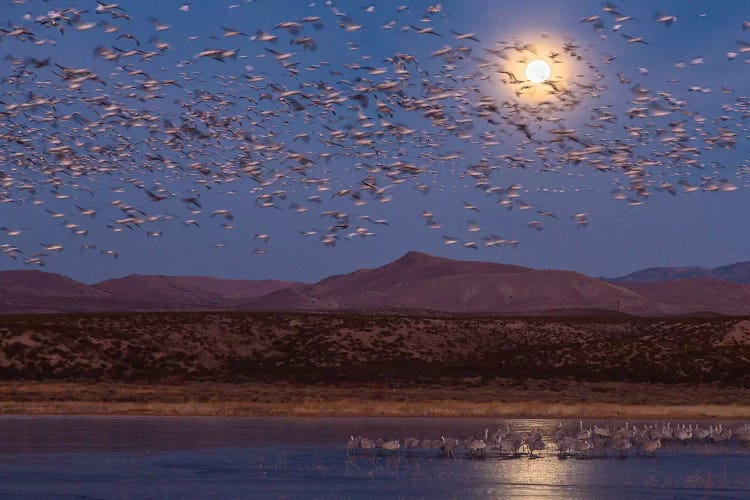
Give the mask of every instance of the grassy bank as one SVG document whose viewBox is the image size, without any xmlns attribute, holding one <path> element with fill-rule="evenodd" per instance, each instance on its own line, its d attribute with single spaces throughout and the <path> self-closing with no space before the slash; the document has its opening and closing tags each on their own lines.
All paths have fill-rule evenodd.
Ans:
<svg viewBox="0 0 750 500">
<path fill-rule="evenodd" d="M 672 419 L 750 418 L 750 389 L 700 386 L 644 384 L 556 382 L 554 390 L 542 381 L 497 382 L 480 386 L 417 386 L 409 387 L 347 386 L 303 386 L 284 384 L 233 384 L 193 383 L 181 385 L 153 385 L 13 382 L 0 384 L 0 414 L 56 415 L 158 415 L 191 416 L 290 416 L 313 417 L 325 416 L 442 417 L 474 417 Z"/>
</svg>

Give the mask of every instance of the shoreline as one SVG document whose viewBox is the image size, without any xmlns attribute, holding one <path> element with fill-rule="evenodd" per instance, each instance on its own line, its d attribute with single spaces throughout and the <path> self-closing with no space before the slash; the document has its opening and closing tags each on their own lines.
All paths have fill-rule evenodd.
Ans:
<svg viewBox="0 0 750 500">
<path fill-rule="evenodd" d="M 601 403 L 559 406 L 536 401 L 509 403 L 464 403 L 457 405 L 450 401 L 427 401 L 416 404 L 385 403 L 362 400 L 341 400 L 315 404 L 307 403 L 303 406 L 270 404 L 229 404 L 225 402 L 207 403 L 153 403 L 149 404 L 71 401 L 24 403 L 0 403 L 0 416 L 98 416 L 223 417 L 287 417 L 310 418 L 340 417 L 345 418 L 491 418 L 514 419 L 569 419 L 696 420 L 720 419 L 725 420 L 750 420 L 750 405 L 687 405 L 683 406 L 645 405 L 624 405 Z M 443 404 L 450 404 L 450 408 L 440 409 Z"/>
<path fill-rule="evenodd" d="M 0 382 L 0 415 L 141 416 L 285 417 L 380 417 L 593 419 L 750 419 L 750 388 L 695 385 L 638 384 L 615 382 L 559 382 L 555 390 L 550 390 L 545 381 L 504 381 L 479 386 L 463 385 L 385 387 L 378 385 L 294 385 L 286 382 L 270 383 L 238 383 L 190 382 L 179 384 L 86 383 L 78 382 Z"/>
</svg>

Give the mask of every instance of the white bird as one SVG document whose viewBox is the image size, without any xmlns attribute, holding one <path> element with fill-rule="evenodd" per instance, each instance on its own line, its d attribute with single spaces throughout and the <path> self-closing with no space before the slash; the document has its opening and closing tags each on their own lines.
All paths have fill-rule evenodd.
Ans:
<svg viewBox="0 0 750 500">
<path fill-rule="evenodd" d="M 624 458 L 627 453 L 627 451 L 633 447 L 632 443 L 629 439 L 622 437 L 624 438 L 619 438 L 614 440 L 613 444 L 613 448 L 617 451 L 620 456 Z"/>
<path fill-rule="evenodd" d="M 440 447 L 441 455 L 450 458 L 455 458 L 454 449 L 458 447 L 459 444 L 458 439 L 450 437 L 448 439 L 441 435 L 441 445 Z"/>
<path fill-rule="evenodd" d="M 367 438 L 363 437 L 359 439 L 359 447 L 363 450 L 367 450 L 374 449 L 375 447 L 375 443 L 371 440 Z"/>
<path fill-rule="evenodd" d="M 383 442 L 381 447 L 383 450 L 390 451 L 394 451 L 399 449 L 400 445 L 399 441 L 395 439 L 391 439 Z"/>
<path fill-rule="evenodd" d="M 356 438 L 352 435 L 347 443 L 347 453 L 350 453 L 360 448 L 360 446 L 361 438 L 358 437 Z"/>
<path fill-rule="evenodd" d="M 583 424 L 581 420 L 579 423 L 579 431 L 577 435 L 576 434 L 576 439 L 581 440 L 587 440 L 591 438 L 591 429 L 583 431 Z"/>
<path fill-rule="evenodd" d="M 593 443 L 588 439 L 577 439 L 574 445 L 574 451 L 578 453 L 582 458 L 588 457 L 588 452 L 594 448 Z"/>
<path fill-rule="evenodd" d="M 418 448 L 419 446 L 419 439 L 415 437 L 409 437 L 404 440 L 404 448 L 408 450 L 411 449 Z"/>
<path fill-rule="evenodd" d="M 524 443 L 529 451 L 530 457 L 534 458 L 534 451 L 541 451 L 546 449 L 546 445 L 542 438 L 541 431 L 537 430 L 525 439 Z"/>
<path fill-rule="evenodd" d="M 487 448 L 487 444 L 484 440 L 475 438 L 471 438 L 466 441 L 465 448 L 471 457 L 474 458 L 484 457 Z"/>
<path fill-rule="evenodd" d="M 597 436 L 601 437 L 605 437 L 605 438 L 610 436 L 610 432 L 609 429 L 597 427 L 595 424 L 594 429 L 594 434 Z"/>
<path fill-rule="evenodd" d="M 662 446 L 661 439 L 657 439 L 653 440 L 646 441 L 641 445 L 641 449 L 644 453 L 651 454 L 651 456 L 655 456 L 656 450 Z"/>
</svg>

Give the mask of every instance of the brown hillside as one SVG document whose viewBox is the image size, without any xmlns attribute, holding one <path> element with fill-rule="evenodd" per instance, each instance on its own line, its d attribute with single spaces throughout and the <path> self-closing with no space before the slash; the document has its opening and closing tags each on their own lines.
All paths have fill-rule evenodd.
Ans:
<svg viewBox="0 0 750 500">
<path fill-rule="evenodd" d="M 750 388 L 750 320 L 739 318 L 657 320 L 640 318 L 411 317 L 386 315 L 233 313 L 156 313 L 0 316 L 0 379 L 147 381 L 185 380 L 238 382 L 286 380 L 307 383 L 371 382 L 388 383 L 449 383 L 469 378 L 479 383 L 497 378 L 516 379 L 653 382 L 664 383 L 713 383 Z"/>
<path fill-rule="evenodd" d="M 673 306 L 667 310 L 702 311 L 710 311 L 723 314 L 734 315 L 748 311 L 750 307 L 750 285 L 730 282 L 709 278 L 694 278 L 662 282 L 644 283 L 619 283 L 622 287 L 627 288 L 645 298 Z"/>
<path fill-rule="evenodd" d="M 95 284 L 93 288 L 106 293 L 121 300 L 136 301 L 144 301 L 148 300 L 162 304 L 193 304 L 205 306 L 224 306 L 235 301 L 247 300 L 274 292 L 281 289 L 299 286 L 295 283 L 273 280 L 234 280 L 203 277 L 180 277 L 131 275 L 122 278 L 105 281 Z"/>
<path fill-rule="evenodd" d="M 495 263 L 451 260 L 417 252 L 410 252 L 395 261 L 380 267 L 329 277 L 315 284 L 294 283 L 272 280 L 251 281 L 193 277 L 146 276 L 133 275 L 88 286 L 60 275 L 31 271 L 0 272 L 0 312 L 46 312 L 190 310 L 321 311 L 402 311 L 424 315 L 433 312 L 452 314 L 562 314 L 566 311 L 609 311 L 643 316 L 728 315 L 750 315 L 750 285 L 712 279 L 690 279 L 659 283 L 612 283 L 570 271 L 540 270 Z"/>
</svg>

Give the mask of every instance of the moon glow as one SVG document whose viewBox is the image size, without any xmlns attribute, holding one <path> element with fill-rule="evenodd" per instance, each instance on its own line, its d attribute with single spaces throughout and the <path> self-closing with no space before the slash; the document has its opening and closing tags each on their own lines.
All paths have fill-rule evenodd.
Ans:
<svg viewBox="0 0 750 500">
<path fill-rule="evenodd" d="M 548 63 L 542 60 L 537 59 L 532 61 L 527 65 L 525 73 L 528 80 L 536 84 L 541 83 L 548 79 L 550 75 L 550 67 Z"/>
</svg>

